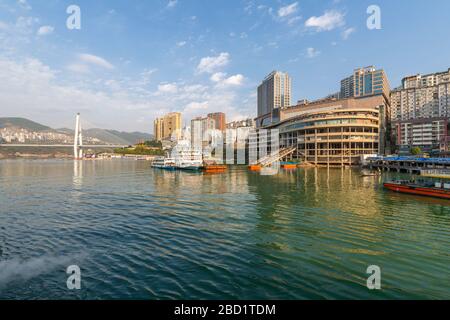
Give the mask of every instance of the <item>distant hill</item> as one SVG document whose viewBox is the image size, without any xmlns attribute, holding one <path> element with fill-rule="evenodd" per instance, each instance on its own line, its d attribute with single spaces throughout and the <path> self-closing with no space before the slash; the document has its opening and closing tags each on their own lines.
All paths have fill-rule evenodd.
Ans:
<svg viewBox="0 0 450 320">
<path fill-rule="evenodd" d="M 49 127 L 40 124 L 24 118 L 16 118 L 12 117 L 8 118 L 0 118 L 0 129 L 2 128 L 13 127 L 22 128 L 26 129 L 30 131 L 53 131 L 53 129 Z"/>
<path fill-rule="evenodd" d="M 105 142 L 116 144 L 127 144 L 131 145 L 136 143 L 141 140 L 152 140 L 154 136 L 149 134 L 138 132 L 132 132 L 130 133 L 126 132 L 122 132 L 114 130 L 96 129 L 88 129 L 84 131 L 84 134 L 90 137 L 99 139 Z"/>
<path fill-rule="evenodd" d="M 98 129 L 87 129 L 82 131 L 84 136 L 98 139 L 105 143 L 116 144 L 132 145 L 141 140 L 153 140 L 153 135 L 140 132 L 122 132 L 114 130 Z M 2 128 L 13 127 L 26 129 L 30 131 L 42 132 L 43 131 L 49 131 L 63 133 L 69 135 L 73 135 L 75 130 L 64 128 L 54 129 L 29 120 L 24 118 L 0 118 L 0 129 Z"/>
<path fill-rule="evenodd" d="M 100 129 L 96 128 L 92 128 L 83 130 L 83 135 L 88 137 L 95 138 L 107 143 L 114 144 L 124 144 L 131 145 L 135 144 L 139 141 L 142 140 L 146 141 L 153 140 L 153 135 L 145 133 L 139 132 L 122 132 L 114 130 Z M 67 134 L 72 135 L 74 134 L 74 130 L 69 129 L 65 128 L 59 128 L 61 129 L 56 129 L 56 131 Z"/>
</svg>

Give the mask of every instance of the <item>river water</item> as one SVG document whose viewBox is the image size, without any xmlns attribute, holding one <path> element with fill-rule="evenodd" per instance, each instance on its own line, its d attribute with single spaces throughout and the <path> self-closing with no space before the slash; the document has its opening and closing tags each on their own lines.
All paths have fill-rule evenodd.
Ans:
<svg viewBox="0 0 450 320">
<path fill-rule="evenodd" d="M 75 162 L 66 160 L 2 160 L 0 164 L 0 299 L 450 299 L 450 201 L 396 194 L 383 189 L 382 181 L 402 175 L 386 174 L 381 177 L 362 178 L 357 170 L 341 169 L 300 169 L 296 171 L 283 171 L 273 176 L 264 176 L 239 166 L 219 175 L 162 171 L 150 168 L 148 162 L 125 160 Z M 374 264 L 381 268 L 381 290 L 369 290 L 366 285 L 367 267 Z M 81 270 L 81 290 L 68 290 L 66 268 L 70 265 L 78 265 Z"/>
</svg>

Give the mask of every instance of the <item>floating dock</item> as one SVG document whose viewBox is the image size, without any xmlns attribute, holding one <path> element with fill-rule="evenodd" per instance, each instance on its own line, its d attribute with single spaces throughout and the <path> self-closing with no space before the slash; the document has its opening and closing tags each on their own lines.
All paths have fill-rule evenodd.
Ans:
<svg viewBox="0 0 450 320">
<path fill-rule="evenodd" d="M 450 179 L 450 170 L 422 170 L 420 173 L 421 176 L 426 177 L 442 179 Z"/>
<path fill-rule="evenodd" d="M 428 158 L 406 157 L 373 157 L 367 159 L 367 164 L 370 169 L 374 169 L 379 168 L 386 171 L 394 171 L 399 172 L 414 173 L 419 174 L 425 170 L 439 170 L 450 171 L 450 158 Z"/>
</svg>

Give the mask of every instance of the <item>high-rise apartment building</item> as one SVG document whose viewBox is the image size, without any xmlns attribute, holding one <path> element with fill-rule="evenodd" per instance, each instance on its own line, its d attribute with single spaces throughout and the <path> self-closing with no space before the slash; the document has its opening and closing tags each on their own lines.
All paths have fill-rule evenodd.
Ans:
<svg viewBox="0 0 450 320">
<path fill-rule="evenodd" d="M 160 141 L 164 140 L 163 139 L 163 118 L 158 118 L 154 120 L 154 136 L 155 140 Z"/>
<path fill-rule="evenodd" d="M 340 96 L 342 98 L 349 98 L 354 96 L 354 77 L 353 75 L 351 76 L 346 78 L 341 81 L 341 85 Z"/>
<path fill-rule="evenodd" d="M 356 69 L 354 73 L 354 97 L 360 97 L 381 94 L 388 98 L 390 94 L 390 88 L 388 80 L 386 75 L 383 69 L 376 70 L 374 66 L 369 66 L 371 67 Z"/>
<path fill-rule="evenodd" d="M 154 120 L 154 136 L 157 141 L 168 140 L 172 138 L 174 134 L 178 137 L 181 131 L 182 125 L 181 113 L 177 112 L 173 112 L 168 114 L 161 118 Z"/>
<path fill-rule="evenodd" d="M 209 137 L 208 132 L 211 133 L 216 129 L 216 122 L 214 118 L 208 117 L 198 117 L 191 120 L 191 144 L 196 147 L 202 146 L 205 142 L 209 141 L 210 135 Z"/>
<path fill-rule="evenodd" d="M 207 118 L 213 119 L 215 123 L 215 129 L 222 131 L 225 131 L 226 129 L 226 116 L 224 113 L 220 112 L 215 112 L 217 113 L 211 113 L 207 115 Z"/>
<path fill-rule="evenodd" d="M 448 136 L 448 118 L 431 118 L 429 119 L 419 119 L 400 121 L 395 123 L 396 137 L 400 152 L 409 153 L 410 147 L 420 147 L 423 151 L 430 152 L 440 149 L 443 141 L 445 141 Z"/>
<path fill-rule="evenodd" d="M 258 88 L 257 93 L 258 117 L 271 113 L 275 109 L 280 109 L 284 107 L 289 107 L 291 102 L 291 80 L 288 74 L 278 71 L 274 71 L 266 77 Z"/>
<path fill-rule="evenodd" d="M 342 80 L 341 83 L 341 91 L 340 98 L 348 98 L 355 97 L 355 98 L 368 96 L 382 94 L 389 100 L 390 88 L 389 83 L 386 75 L 383 69 L 377 70 L 373 65 L 368 67 L 355 69 L 353 75 Z"/>
<path fill-rule="evenodd" d="M 401 121 L 414 119 L 418 119 L 442 117 L 450 117 L 450 68 L 448 71 L 431 74 L 410 76 L 403 79 L 401 87 L 396 89 L 391 92 L 391 121 Z"/>
</svg>

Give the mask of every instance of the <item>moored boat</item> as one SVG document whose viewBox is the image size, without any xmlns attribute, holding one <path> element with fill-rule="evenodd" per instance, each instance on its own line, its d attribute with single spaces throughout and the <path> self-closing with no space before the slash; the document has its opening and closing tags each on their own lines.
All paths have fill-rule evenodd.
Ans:
<svg viewBox="0 0 450 320">
<path fill-rule="evenodd" d="M 176 168 L 177 169 L 187 171 L 201 171 L 202 169 L 202 165 L 200 164 L 189 162 L 190 163 L 185 163 L 177 165 Z"/>
<path fill-rule="evenodd" d="M 163 157 L 159 157 L 154 159 L 151 165 L 151 167 L 160 169 L 169 170 L 175 170 L 175 163 L 174 159 L 170 158 Z"/>
<path fill-rule="evenodd" d="M 174 156 L 176 168 L 180 170 L 191 171 L 200 171 L 203 167 L 203 163 L 202 156 L 201 152 L 190 149 L 186 150 L 176 150 L 178 151 L 171 154 Z"/>
<path fill-rule="evenodd" d="M 227 166 L 226 165 L 210 164 L 206 164 L 205 166 L 204 164 L 203 170 L 207 173 L 222 173 L 226 171 L 227 170 Z"/>
<path fill-rule="evenodd" d="M 174 160 L 176 169 L 186 171 L 198 171 L 202 170 L 203 164 L 203 156 L 201 151 L 192 148 L 189 141 L 181 140 L 177 144 L 171 151 L 171 155 Z"/>
<path fill-rule="evenodd" d="M 287 161 L 285 162 L 280 162 L 280 165 L 282 169 L 289 170 L 293 170 L 297 169 L 298 164 L 294 162 Z"/>
<path fill-rule="evenodd" d="M 440 182 L 436 182 L 433 184 L 420 184 L 413 181 L 394 181 L 390 182 L 387 182 L 383 184 L 385 188 L 395 192 L 404 193 L 423 196 L 433 197 L 445 199 L 450 199 L 450 184 Z"/>
</svg>

